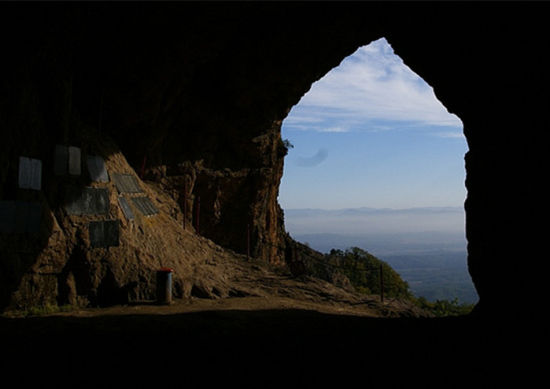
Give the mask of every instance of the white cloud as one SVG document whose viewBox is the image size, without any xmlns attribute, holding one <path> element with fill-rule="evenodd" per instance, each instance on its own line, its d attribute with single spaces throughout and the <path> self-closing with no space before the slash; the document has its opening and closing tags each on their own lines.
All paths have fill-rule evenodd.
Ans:
<svg viewBox="0 0 550 389">
<path fill-rule="evenodd" d="M 350 131 L 346 128 L 340 126 L 337 126 L 333 127 L 322 128 L 318 131 L 322 132 L 341 133 Z"/>
<path fill-rule="evenodd" d="M 285 122 L 285 126 L 290 129 L 325 131 L 336 128 L 341 132 L 370 127 L 363 124 L 370 122 L 379 127 L 384 122 L 406 122 L 422 125 L 462 128 L 462 122 L 454 115 L 449 114 L 445 107 L 436 99 L 433 89 L 408 67 L 396 56 L 386 40 L 383 38 L 361 48 L 313 85 L 310 90 L 292 110 Z"/>
<path fill-rule="evenodd" d="M 461 132 L 440 132 L 435 134 L 436 136 L 444 138 L 463 139 L 465 138 L 463 133 Z"/>
</svg>

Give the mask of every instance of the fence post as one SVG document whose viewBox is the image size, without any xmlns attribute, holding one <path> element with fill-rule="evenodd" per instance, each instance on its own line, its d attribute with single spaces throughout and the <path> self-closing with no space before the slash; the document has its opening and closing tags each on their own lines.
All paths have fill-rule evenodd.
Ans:
<svg viewBox="0 0 550 389">
<path fill-rule="evenodd" d="M 102 129 L 102 125 L 103 107 L 103 99 L 104 89 L 101 85 L 100 94 L 100 96 L 98 118 L 98 133 L 101 133 Z"/>
<path fill-rule="evenodd" d="M 381 301 L 383 304 L 384 300 L 384 289 L 383 272 L 383 267 L 381 263 L 380 266 L 379 270 L 380 280 L 380 295 Z"/>
<path fill-rule="evenodd" d="M 196 227 L 195 225 L 196 232 L 199 236 L 200 234 L 200 196 L 197 196 L 196 211 Z"/>
<path fill-rule="evenodd" d="M 141 168 L 140 173 L 140 178 L 143 180 L 145 168 L 146 164 L 147 156 L 145 153 Z"/>
<path fill-rule="evenodd" d="M 247 227 L 247 260 L 250 260 L 250 225 L 248 222 Z"/>
<path fill-rule="evenodd" d="M 183 202 L 183 228 L 185 231 L 186 227 L 187 209 L 187 183 L 185 178 L 184 177 Z"/>
</svg>

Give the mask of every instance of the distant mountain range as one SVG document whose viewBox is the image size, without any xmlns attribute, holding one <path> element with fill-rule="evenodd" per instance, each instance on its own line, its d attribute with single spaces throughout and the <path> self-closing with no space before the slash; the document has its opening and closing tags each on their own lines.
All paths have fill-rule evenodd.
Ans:
<svg viewBox="0 0 550 389">
<path fill-rule="evenodd" d="M 332 249 L 339 249 L 343 250 L 354 246 L 363 248 L 375 255 L 381 258 L 388 255 L 420 254 L 425 253 L 456 252 L 466 252 L 466 240 L 463 234 L 459 233 L 430 231 L 430 232 L 390 233 L 340 234 L 323 233 L 303 234 L 295 234 L 291 232 L 291 236 L 295 239 L 303 243 L 307 243 L 310 247 L 320 252 L 327 253 Z"/>
<path fill-rule="evenodd" d="M 334 210 L 312 209 L 291 209 L 285 210 L 285 223 L 288 231 L 295 234 L 329 233 L 363 235 L 365 234 L 426 232 L 430 231 L 464 233 L 465 217 L 464 209 L 460 207 L 427 207 L 425 208 L 391 209 L 359 208 Z"/>
<path fill-rule="evenodd" d="M 311 208 L 293 209 L 285 209 L 285 215 L 302 216 L 333 215 L 346 215 L 369 214 L 414 214 L 437 213 L 464 213 L 464 207 L 450 207 L 420 207 L 399 209 L 387 208 L 372 208 L 366 207 L 352 208 L 348 208 L 331 210 Z"/>
</svg>

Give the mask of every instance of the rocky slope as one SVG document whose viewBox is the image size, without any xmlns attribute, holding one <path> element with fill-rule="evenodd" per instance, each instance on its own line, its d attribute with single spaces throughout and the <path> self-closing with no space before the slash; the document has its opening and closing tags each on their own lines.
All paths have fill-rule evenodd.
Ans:
<svg viewBox="0 0 550 389">
<path fill-rule="evenodd" d="M 207 277 L 201 274 L 201 265 L 215 257 L 222 250 L 210 241 L 196 236 L 191 226 L 184 229 L 178 206 L 171 197 L 140 180 L 114 143 L 104 136 L 82 129 L 81 133 L 89 154 L 105 156 L 105 168 L 111 179 L 106 183 L 86 182 L 86 188 L 103 188 L 108 190 L 107 213 L 74 214 L 67 205 L 66 188 L 70 188 L 85 178 L 63 177 L 45 181 L 43 191 L 31 194 L 39 200 L 42 207 L 42 221 L 39 234 L 14 235 L 20 240 L 12 240 L 13 234 L 4 234 L 2 243 L 5 249 L 2 273 L 4 285 L 9 285 L 13 294 L 4 297 L 12 307 L 46 304 L 102 305 L 150 298 L 154 298 L 155 271 L 161 267 L 170 267 L 175 270 L 174 289 L 177 297 L 189 296 L 192 290 L 198 290 L 207 296 L 212 288 Z M 133 219 L 128 219 L 123 213 L 119 200 L 123 196 L 117 189 L 113 177 L 117 173 L 130 175 L 135 178 L 142 193 L 126 197 L 133 214 Z M 97 247 L 92 242 L 91 223 L 104 220 L 114 220 L 119 222 L 113 246 Z M 158 210 L 158 214 L 146 216 L 132 203 L 132 197 L 146 196 Z M 23 239 L 35 238 L 25 245 Z"/>
<path fill-rule="evenodd" d="M 207 221 L 222 213 L 220 203 L 233 194 L 228 187 L 246 184 L 248 172 L 214 171 L 197 164 L 183 163 L 166 175 L 166 166 L 146 170 L 146 178 L 142 181 L 111 138 L 83 125 L 79 132 L 83 146 L 80 161 L 81 175 L 45 175 L 42 190 L 26 194 L 42 207 L 39 234 L 3 234 L 3 284 L 11 286 L 5 298 L 7 310 L 57 304 L 78 307 L 120 305 L 151 301 L 156 299 L 156 271 L 164 266 L 173 269 L 173 296 L 181 303 L 193 298 L 220 299 L 239 297 L 267 299 L 263 306 L 273 308 L 279 305 L 331 311 L 345 310 L 368 316 L 424 316 L 428 315 L 410 303 L 394 300 L 381 304 L 376 296 L 366 296 L 355 293 L 349 285 L 332 284 L 318 279 L 297 275 L 305 273 L 305 269 L 296 267 L 297 256 L 321 254 L 293 242 L 290 266 L 267 260 L 264 252 L 253 252 L 248 256 L 223 247 L 198 233 L 193 207 L 195 187 L 202 185 L 205 192 L 214 194 L 204 202 L 217 204 L 219 208 L 204 207 L 199 218 L 208 222 L 197 226 L 212 232 L 216 228 Z M 103 157 L 107 180 L 93 181 L 91 171 L 83 162 L 90 155 Z M 106 221 L 117 221 L 114 237 L 96 236 L 91 224 Z M 105 213 L 94 197 L 82 199 L 89 190 L 107 190 Z M 157 212 L 148 216 L 132 199 L 147 197 Z M 119 174 L 134 177 L 137 188 L 128 188 L 120 185 Z M 176 189 L 182 186 L 190 190 L 183 194 Z M 125 200 L 130 213 L 121 206 L 121 199 Z M 128 189 L 137 189 L 139 193 L 128 193 Z M 257 307 L 255 300 L 245 300 Z M 24 244 L 22 239 L 35 238 Z M 181 206 L 185 198 L 189 204 Z M 217 240 L 223 243 L 223 234 Z M 184 222 L 185 209 L 189 210 Z"/>
</svg>

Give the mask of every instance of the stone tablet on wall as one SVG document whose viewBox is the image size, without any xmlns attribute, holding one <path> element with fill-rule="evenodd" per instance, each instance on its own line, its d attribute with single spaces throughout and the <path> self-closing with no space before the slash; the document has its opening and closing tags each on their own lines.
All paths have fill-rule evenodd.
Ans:
<svg viewBox="0 0 550 389">
<path fill-rule="evenodd" d="M 0 233 L 13 233 L 15 228 L 16 212 L 16 201 L 0 201 Z"/>
<path fill-rule="evenodd" d="M 41 205 L 38 203 L 18 201 L 16 203 L 15 224 L 14 233 L 25 233 L 34 234 L 38 233 L 40 229 L 41 219 Z"/>
<path fill-rule="evenodd" d="M 19 188 L 26 189 L 41 190 L 41 178 L 42 162 L 37 159 L 33 159 L 25 157 L 19 157 Z"/>
<path fill-rule="evenodd" d="M 0 233 L 11 233 L 22 234 L 26 233 L 31 234 L 37 234 L 40 230 L 42 215 L 41 203 L 18 201 L 0 201 Z"/>
<path fill-rule="evenodd" d="M 158 210 L 156 208 L 148 197 L 134 197 L 133 196 L 132 201 L 134 205 L 140 212 L 146 216 L 151 216 L 157 214 L 158 214 Z"/>
<path fill-rule="evenodd" d="M 90 244 L 92 248 L 103 247 L 111 247 L 119 245 L 119 220 L 115 219 L 116 220 L 99 221 L 89 222 L 89 232 Z"/>
<path fill-rule="evenodd" d="M 26 232 L 28 233 L 35 234 L 39 233 L 42 220 L 42 207 L 40 203 L 32 202 L 27 203 L 28 211 L 27 215 Z"/>
<path fill-rule="evenodd" d="M 119 193 L 142 193 L 136 178 L 132 174 L 127 174 L 113 173 L 112 178 L 116 186 Z"/>
<path fill-rule="evenodd" d="M 68 147 L 63 145 L 55 145 L 54 168 L 54 174 L 58 176 L 62 176 L 67 174 L 68 156 Z"/>
<path fill-rule="evenodd" d="M 74 175 L 79 176 L 81 173 L 81 152 L 80 148 L 72 146 L 68 146 L 68 170 L 70 175 Z"/>
<path fill-rule="evenodd" d="M 107 188 L 94 188 L 88 187 L 82 188 L 78 188 L 70 186 L 66 188 L 65 199 L 65 204 L 64 208 L 69 215 L 106 215 L 109 211 L 109 192 Z"/>
<path fill-rule="evenodd" d="M 134 219 L 134 215 L 132 210 L 129 205 L 126 199 L 122 197 L 119 197 L 118 200 L 120 206 L 127 220 L 132 220 Z"/>
<path fill-rule="evenodd" d="M 104 161 L 102 157 L 98 156 L 87 156 L 87 165 L 90 176 L 92 181 L 105 183 L 109 181 L 108 174 L 106 170 Z"/>
<path fill-rule="evenodd" d="M 16 212 L 15 227 L 14 232 L 17 233 L 24 233 L 26 232 L 26 228 L 28 215 L 28 210 L 27 203 L 18 201 L 17 203 L 16 201 Z"/>
</svg>

